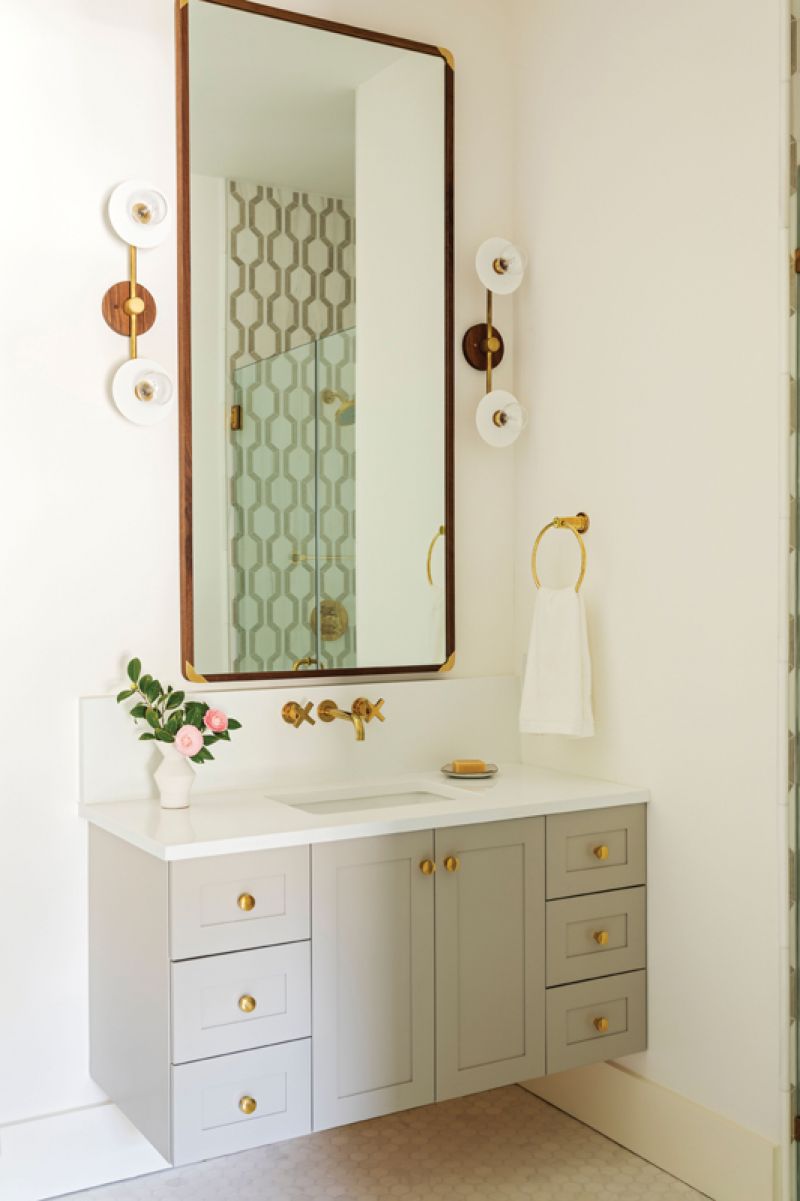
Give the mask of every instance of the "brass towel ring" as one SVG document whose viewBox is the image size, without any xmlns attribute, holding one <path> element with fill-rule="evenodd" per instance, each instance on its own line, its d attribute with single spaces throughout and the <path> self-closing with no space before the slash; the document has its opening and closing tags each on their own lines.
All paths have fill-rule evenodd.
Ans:
<svg viewBox="0 0 800 1201">
<path fill-rule="evenodd" d="M 432 564 L 432 557 L 437 542 L 440 537 L 444 537 L 446 533 L 446 527 L 441 525 L 434 536 L 430 544 L 427 557 L 427 563 L 426 567 L 428 584 L 433 587 Z"/>
<path fill-rule="evenodd" d="M 575 586 L 576 594 L 580 589 L 585 577 L 587 565 L 587 556 L 585 544 L 581 535 L 589 529 L 590 522 L 588 515 L 580 513 L 573 517 L 556 517 L 540 531 L 534 543 L 531 562 L 532 575 L 537 589 L 542 587 L 541 581 L 537 572 L 537 552 L 542 539 L 549 529 L 569 529 L 575 536 L 579 544 L 581 556 L 581 567 L 579 576 Z"/>
</svg>

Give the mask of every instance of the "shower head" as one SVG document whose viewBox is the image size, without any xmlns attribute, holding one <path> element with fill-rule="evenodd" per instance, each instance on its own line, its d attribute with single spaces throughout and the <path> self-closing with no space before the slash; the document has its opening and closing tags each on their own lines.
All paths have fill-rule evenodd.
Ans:
<svg viewBox="0 0 800 1201">
<path fill-rule="evenodd" d="M 334 416 L 337 423 L 341 426 L 349 426 L 355 422 L 355 397 L 349 398 L 343 391 L 336 389 L 324 389 L 321 394 L 322 402 L 327 405 L 338 403 L 339 407 Z"/>
</svg>

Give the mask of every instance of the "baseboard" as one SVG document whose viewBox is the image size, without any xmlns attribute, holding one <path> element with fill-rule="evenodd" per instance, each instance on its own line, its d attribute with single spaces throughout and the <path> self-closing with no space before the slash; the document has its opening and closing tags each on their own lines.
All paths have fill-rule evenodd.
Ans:
<svg viewBox="0 0 800 1201">
<path fill-rule="evenodd" d="M 0 1198 L 4 1201 L 37 1201 L 165 1169 L 169 1166 L 115 1106 L 109 1103 L 0 1127 Z"/>
<path fill-rule="evenodd" d="M 717 1201 L 781 1201 L 781 1147 L 720 1115 L 615 1064 L 597 1064 L 524 1083 L 526 1089 Z"/>
</svg>

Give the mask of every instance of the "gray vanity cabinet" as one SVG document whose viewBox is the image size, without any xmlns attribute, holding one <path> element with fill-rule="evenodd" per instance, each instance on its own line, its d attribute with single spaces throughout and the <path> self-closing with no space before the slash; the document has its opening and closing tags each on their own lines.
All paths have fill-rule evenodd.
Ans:
<svg viewBox="0 0 800 1201">
<path fill-rule="evenodd" d="M 314 1129 L 318 1130 L 429 1103 L 434 1100 L 434 874 L 421 871 L 421 865 L 434 863 L 434 838 L 431 830 L 322 844 L 312 849 L 312 950 L 314 1055 L 313 1060 Z"/>
<path fill-rule="evenodd" d="M 542 982 L 544 962 L 544 817 L 446 828 L 436 831 L 436 1016 L 437 1100 L 443 1100 L 543 1075 L 545 1071 L 545 997 Z"/>
<path fill-rule="evenodd" d="M 169 1161 L 182 1164 L 632 1053 L 646 1046 L 645 806 L 625 805 L 566 813 L 166 861 L 93 825 L 89 828 L 91 1073 L 95 1081 Z"/>
</svg>

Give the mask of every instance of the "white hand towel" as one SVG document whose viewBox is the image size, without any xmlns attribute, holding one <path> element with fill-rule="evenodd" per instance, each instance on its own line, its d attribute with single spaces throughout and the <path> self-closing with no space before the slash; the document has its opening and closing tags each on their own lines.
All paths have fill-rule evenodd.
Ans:
<svg viewBox="0 0 800 1201">
<path fill-rule="evenodd" d="M 560 589 L 542 588 L 538 591 L 532 624 L 520 715 L 520 731 L 524 733 L 557 734 L 585 737 L 595 734 L 591 700 L 591 668 L 585 611 L 581 595 L 572 587 Z"/>
</svg>

